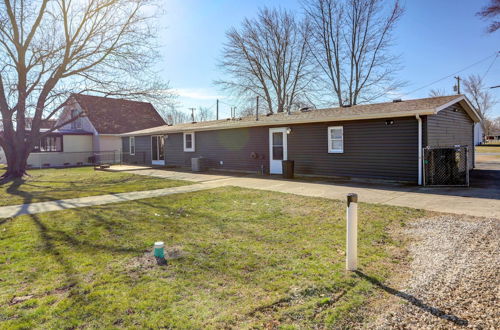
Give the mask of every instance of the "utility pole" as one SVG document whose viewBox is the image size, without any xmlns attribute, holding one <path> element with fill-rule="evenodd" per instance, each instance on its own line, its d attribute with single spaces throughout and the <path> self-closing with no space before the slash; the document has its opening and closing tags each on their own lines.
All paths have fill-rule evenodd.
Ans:
<svg viewBox="0 0 500 330">
<path fill-rule="evenodd" d="M 188 108 L 190 109 L 192 113 L 191 114 L 192 122 L 194 123 L 195 122 L 194 111 L 197 109 L 195 108 Z"/>
<path fill-rule="evenodd" d="M 457 80 L 457 85 L 455 85 L 455 88 L 454 88 L 457 93 L 457 94 L 461 94 L 460 85 L 460 80 L 461 80 L 460 76 L 455 76 L 457 77 L 453 77 Z"/>
<path fill-rule="evenodd" d="M 290 115 L 290 101 L 289 94 L 286 94 L 286 109 L 287 115 Z"/>
<path fill-rule="evenodd" d="M 259 119 L 259 96 L 256 96 L 256 121 L 260 120 Z"/>
<path fill-rule="evenodd" d="M 219 120 L 219 101 L 217 98 L 216 103 L 216 120 Z"/>
</svg>

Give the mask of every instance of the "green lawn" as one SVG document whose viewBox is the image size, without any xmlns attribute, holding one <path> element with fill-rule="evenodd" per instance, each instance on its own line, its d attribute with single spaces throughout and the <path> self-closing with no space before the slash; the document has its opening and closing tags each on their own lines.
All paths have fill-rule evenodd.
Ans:
<svg viewBox="0 0 500 330">
<path fill-rule="evenodd" d="M 23 179 L 9 182 L 0 186 L 0 206 L 20 204 L 89 196 L 135 191 L 147 190 L 180 186 L 190 184 L 189 182 L 177 180 L 169 180 L 125 173 L 98 171 L 94 171 L 93 167 L 80 167 L 82 168 L 32 170 L 28 172 L 30 176 L 27 176 Z"/>
<path fill-rule="evenodd" d="M 476 152 L 481 153 L 500 153 L 500 145 L 498 146 L 476 146 Z"/>
<path fill-rule="evenodd" d="M 114 328 L 271 328 L 276 327 L 287 328 L 336 327 L 345 325 L 355 309 L 363 305 L 378 292 L 370 280 L 344 270 L 345 202 L 269 192 L 227 187 L 212 190 L 89 208 L 75 209 L 14 218 L 0 223 L 0 328 Z M 425 211 L 369 204 L 359 204 L 360 270 L 368 276 L 384 282 L 398 270 L 405 257 L 406 242 L 393 233 L 413 219 L 425 216 Z M 165 241 L 169 255 L 169 266 L 157 266 L 151 256 L 152 244 L 159 240 Z"/>
</svg>

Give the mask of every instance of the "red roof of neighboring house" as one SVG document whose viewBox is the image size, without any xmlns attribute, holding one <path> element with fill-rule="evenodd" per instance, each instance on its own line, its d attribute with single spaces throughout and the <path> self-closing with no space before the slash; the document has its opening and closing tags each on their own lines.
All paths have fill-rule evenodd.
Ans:
<svg viewBox="0 0 500 330">
<path fill-rule="evenodd" d="M 159 126 L 167 124 L 158 113 L 151 103 L 95 96 L 79 94 L 73 94 L 74 99 L 79 103 L 88 118 L 99 134 L 119 134 L 132 131 L 145 129 Z"/>
</svg>

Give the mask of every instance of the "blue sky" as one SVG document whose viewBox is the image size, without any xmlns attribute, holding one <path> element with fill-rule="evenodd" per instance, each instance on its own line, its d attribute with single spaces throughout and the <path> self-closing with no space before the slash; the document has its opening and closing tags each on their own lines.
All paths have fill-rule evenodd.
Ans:
<svg viewBox="0 0 500 330">
<path fill-rule="evenodd" d="M 159 68 L 162 74 L 179 95 L 179 109 L 186 111 L 188 107 L 214 106 L 216 97 L 222 99 L 221 108 L 221 116 L 229 116 L 229 105 L 236 101 L 225 98 L 223 93 L 212 83 L 221 76 L 216 64 L 225 41 L 225 33 L 231 26 L 238 26 L 244 17 L 254 17 L 259 7 L 281 7 L 300 12 L 300 2 L 293 0 L 258 0 L 248 1 L 226 0 L 166 0 L 165 12 L 162 18 L 162 28 L 160 38 L 162 46 L 162 60 Z M 395 32 L 396 41 L 393 49 L 395 53 L 401 54 L 403 68 L 399 75 L 400 79 L 408 81 L 408 85 L 400 91 L 403 99 L 423 97 L 427 96 L 431 88 L 443 89 L 451 94 L 454 81 L 452 77 L 411 94 L 407 93 L 462 69 L 500 50 L 500 32 L 488 35 L 485 31 L 487 24 L 474 15 L 489 0 L 403 0 L 406 11 Z M 500 56 L 485 77 L 486 86 L 500 85 Z M 473 73 L 484 75 L 494 58 L 493 57 L 458 74 L 463 77 Z M 493 116 L 500 116 L 500 104 L 493 109 Z M 491 90 L 500 101 L 500 88 Z"/>
</svg>

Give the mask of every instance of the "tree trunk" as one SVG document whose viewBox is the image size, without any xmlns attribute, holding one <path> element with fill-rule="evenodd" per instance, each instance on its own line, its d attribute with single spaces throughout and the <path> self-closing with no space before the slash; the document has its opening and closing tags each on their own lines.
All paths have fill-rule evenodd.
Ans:
<svg viewBox="0 0 500 330">
<path fill-rule="evenodd" d="M 24 146 L 19 149 L 15 148 L 7 148 L 4 150 L 7 161 L 7 170 L 0 178 L 3 180 L 9 180 L 13 179 L 22 178 L 26 174 L 27 162 L 28 157 L 30 153 L 25 151 L 25 147 Z"/>
</svg>

